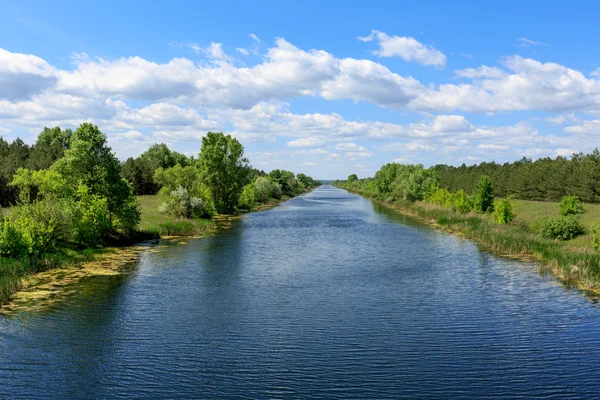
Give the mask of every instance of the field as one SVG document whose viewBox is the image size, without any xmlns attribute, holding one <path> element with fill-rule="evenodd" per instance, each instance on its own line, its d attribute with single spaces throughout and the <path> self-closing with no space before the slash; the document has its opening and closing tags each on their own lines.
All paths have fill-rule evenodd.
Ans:
<svg viewBox="0 0 600 400">
<path fill-rule="evenodd" d="M 516 216 L 515 223 L 526 226 L 528 231 L 537 233 L 540 227 L 542 221 L 558 216 L 559 208 L 558 203 L 554 202 L 529 201 L 525 200 L 512 200 Z M 586 213 L 581 216 L 582 220 L 588 231 L 586 234 L 569 241 L 567 243 L 577 246 L 592 248 L 591 241 L 591 228 L 596 225 L 600 224 L 600 204 L 585 204 Z"/>
</svg>

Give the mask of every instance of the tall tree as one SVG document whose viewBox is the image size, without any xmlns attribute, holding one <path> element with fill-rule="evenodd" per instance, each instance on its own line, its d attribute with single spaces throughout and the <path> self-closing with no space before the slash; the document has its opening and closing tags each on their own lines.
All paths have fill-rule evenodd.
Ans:
<svg viewBox="0 0 600 400">
<path fill-rule="evenodd" d="M 203 181 L 210 189 L 216 209 L 220 213 L 232 211 L 237 205 L 239 197 L 244 186 L 248 182 L 249 168 L 248 161 L 244 156 L 244 151 L 243 147 L 238 140 L 227 134 L 210 132 L 202 138 L 202 147 L 199 155 L 198 164 Z"/>
</svg>

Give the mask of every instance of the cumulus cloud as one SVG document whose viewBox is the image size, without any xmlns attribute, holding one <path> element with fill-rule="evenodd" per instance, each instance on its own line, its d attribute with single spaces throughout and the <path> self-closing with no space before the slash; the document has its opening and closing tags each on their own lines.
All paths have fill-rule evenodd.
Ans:
<svg viewBox="0 0 600 400">
<path fill-rule="evenodd" d="M 0 99 L 4 99 L 10 101 L 17 101 L 29 99 L 34 95 L 40 93 L 56 84 L 58 79 L 57 74 L 58 71 L 44 60 L 36 56 L 32 55 L 17 53 L 13 53 L 0 48 Z"/>
<path fill-rule="evenodd" d="M 398 56 L 407 61 L 413 61 L 425 65 L 429 65 L 442 68 L 446 65 L 446 56 L 438 50 L 430 46 L 424 45 L 412 37 L 388 36 L 386 33 L 375 30 L 373 30 L 369 36 L 357 38 L 361 41 L 368 42 L 377 39 L 379 46 L 379 50 L 373 52 L 373 54 L 383 57 L 389 57 Z"/>
<path fill-rule="evenodd" d="M 290 147 L 308 148 L 313 147 L 321 147 L 325 145 L 324 141 L 318 138 L 310 137 L 306 137 L 308 138 L 302 138 L 292 141 L 291 141 L 286 144 Z"/>
</svg>

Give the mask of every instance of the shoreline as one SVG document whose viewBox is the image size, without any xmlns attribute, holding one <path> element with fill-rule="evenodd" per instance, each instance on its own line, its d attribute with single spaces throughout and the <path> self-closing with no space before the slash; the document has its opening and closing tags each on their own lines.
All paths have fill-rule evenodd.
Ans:
<svg viewBox="0 0 600 400">
<path fill-rule="evenodd" d="M 359 191 L 349 189 L 344 187 L 335 186 L 379 204 L 393 211 L 415 218 L 433 228 L 473 241 L 495 255 L 525 262 L 537 262 L 540 266 L 541 270 L 549 272 L 563 284 L 576 286 L 581 290 L 589 294 L 600 295 L 600 254 L 592 252 L 585 248 L 572 246 L 568 243 L 540 239 L 534 234 L 521 229 L 515 225 L 501 225 L 493 222 L 478 213 L 460 214 L 448 209 L 426 203 L 390 203 L 372 197 Z"/>
<path fill-rule="evenodd" d="M 241 212 L 231 215 L 218 215 L 210 219 L 215 223 L 206 229 L 183 235 L 165 235 L 122 246 L 111 246 L 98 250 L 84 260 L 70 260 L 62 264 L 45 270 L 22 276 L 17 284 L 18 289 L 10 293 L 7 300 L 0 302 L 0 315 L 24 310 L 42 310 L 77 292 L 71 289 L 76 284 L 87 278 L 98 276 L 122 276 L 132 271 L 131 264 L 137 262 L 142 252 L 153 252 L 160 251 L 173 245 L 182 245 L 193 239 L 199 239 L 213 236 L 220 232 L 228 229 L 246 214 L 270 210 L 292 199 L 310 192 L 312 189 L 292 197 L 287 196 L 281 199 L 268 202 L 255 207 L 251 211 Z"/>
</svg>

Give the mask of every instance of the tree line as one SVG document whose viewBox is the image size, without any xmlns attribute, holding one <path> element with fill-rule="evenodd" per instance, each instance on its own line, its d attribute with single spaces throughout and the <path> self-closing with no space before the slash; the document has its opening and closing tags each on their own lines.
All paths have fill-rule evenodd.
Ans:
<svg viewBox="0 0 600 400">
<path fill-rule="evenodd" d="M 98 127 L 84 122 L 76 131 L 44 128 L 34 145 L 29 146 L 19 139 L 9 143 L 0 138 L 0 204 L 4 206 L 19 205 L 14 212 L 0 221 L 0 256 L 12 258 L 37 257 L 65 248 L 85 248 L 118 241 L 120 237 L 135 234 L 140 221 L 141 211 L 136 195 L 159 193 L 163 200 L 160 211 L 179 218 L 209 218 L 216 213 L 231 213 L 241 209 L 252 209 L 256 204 L 285 196 L 292 196 L 318 185 L 317 181 L 306 175 L 276 169 L 268 173 L 252 168 L 241 143 L 229 135 L 210 132 L 202 138 L 202 146 L 196 159 L 171 150 L 164 144 L 155 144 L 137 158 L 130 158 L 121 164 L 107 143 L 107 137 Z"/>
<path fill-rule="evenodd" d="M 453 192 L 462 189 L 470 193 L 474 191 L 481 176 L 489 176 L 497 195 L 502 197 L 511 196 L 519 199 L 549 201 L 558 201 L 565 196 L 570 195 L 578 196 L 583 202 L 594 203 L 600 202 L 600 151 L 596 148 L 591 154 L 577 153 L 570 157 L 542 158 L 534 161 L 530 158 L 526 158 L 510 163 L 499 164 L 494 162 L 486 162 L 470 166 L 462 165 L 458 167 L 446 165 L 437 165 L 431 168 L 438 174 L 440 186 L 444 187 Z"/>
</svg>

